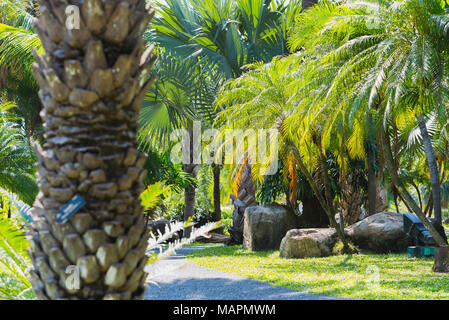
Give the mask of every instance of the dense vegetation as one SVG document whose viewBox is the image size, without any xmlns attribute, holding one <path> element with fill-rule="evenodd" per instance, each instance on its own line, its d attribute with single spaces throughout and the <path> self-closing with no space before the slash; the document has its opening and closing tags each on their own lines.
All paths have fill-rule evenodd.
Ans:
<svg viewBox="0 0 449 320">
<path fill-rule="evenodd" d="M 138 151 L 146 153 L 144 191 L 140 197 L 149 219 L 165 218 L 173 221 L 224 222 L 224 233 L 231 227 L 231 198 L 239 193 L 239 181 L 242 170 L 258 152 L 257 145 L 247 144 L 239 162 L 224 165 L 216 151 L 211 163 L 178 163 L 171 156 L 180 143 L 171 139 L 173 132 L 183 127 L 191 134 L 199 122 L 201 130 L 214 129 L 216 134 L 211 141 L 225 147 L 219 140 L 230 129 L 275 129 L 278 133 L 278 160 L 276 174 L 264 175 L 264 167 L 259 163 L 251 164 L 252 181 L 257 188 L 257 202 L 264 203 L 281 202 L 303 218 L 304 226 L 333 226 L 348 251 L 349 245 L 335 218 L 338 214 L 348 226 L 361 217 L 385 210 L 415 213 L 423 222 L 440 247 L 448 244 L 426 218 L 431 217 L 440 225 L 448 222 L 449 184 L 449 31 L 449 7 L 446 2 L 434 0 L 398 0 L 340 1 L 322 0 L 315 4 L 296 0 L 170 0 L 151 3 L 157 13 L 145 31 L 143 47 L 153 46 L 159 60 L 151 60 L 152 71 L 144 80 L 157 79 L 146 91 L 138 118 Z M 28 213 L 38 193 L 35 164 L 38 159 L 31 145 L 45 145 L 42 105 L 43 94 L 31 70 L 37 56 L 44 53 L 42 38 L 33 24 L 40 10 L 36 0 L 0 0 L 0 229 L 0 280 L 8 287 L 16 287 L 14 295 L 0 290 L 1 297 L 32 297 L 24 271 L 30 262 L 23 249 L 28 246 L 23 233 L 30 218 Z M 420 271 L 405 281 L 413 281 L 431 267 L 428 260 L 409 262 Z M 410 297 L 434 298 L 441 291 L 431 288 L 429 293 L 410 294 Z M 415 286 L 426 286 L 439 277 L 426 275 Z M 376 256 L 354 257 L 359 263 L 377 263 Z M 316 213 L 314 218 L 305 208 L 311 205 Z M 189 160 L 195 156 L 189 142 Z M 392 297 L 395 293 L 382 293 L 381 297 Z M 291 285 L 302 290 L 304 286 Z"/>
</svg>

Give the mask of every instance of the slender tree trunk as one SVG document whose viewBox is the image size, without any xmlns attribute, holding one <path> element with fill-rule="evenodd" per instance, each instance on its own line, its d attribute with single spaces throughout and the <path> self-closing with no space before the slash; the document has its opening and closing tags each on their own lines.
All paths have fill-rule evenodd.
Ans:
<svg viewBox="0 0 449 320">
<path fill-rule="evenodd" d="M 189 154 L 188 163 L 183 163 L 183 169 L 192 179 L 196 179 L 199 168 L 199 165 L 194 163 L 195 154 L 198 152 L 196 143 L 194 135 L 193 123 L 191 121 L 188 125 L 188 138 L 189 148 L 188 146 Z M 184 212 L 183 217 L 184 221 L 194 217 L 195 210 L 196 188 L 196 183 L 192 182 L 185 188 L 184 195 Z M 190 237 L 192 227 L 188 227 L 184 229 L 183 236 L 186 238 Z"/>
<path fill-rule="evenodd" d="M 385 148 L 384 152 L 386 159 L 387 167 L 389 170 L 391 178 L 393 182 L 398 189 L 398 193 L 404 201 L 412 210 L 418 217 L 430 233 L 439 247 L 447 246 L 447 240 L 444 239 L 426 217 L 422 211 L 416 203 L 400 180 L 397 172 L 394 168 L 394 166 L 390 143 L 389 141 L 387 132 L 385 132 L 383 136 L 382 142 L 384 148 Z"/>
<path fill-rule="evenodd" d="M 375 150 L 371 147 L 374 143 L 374 138 L 372 133 L 373 127 L 373 122 L 371 113 L 369 113 L 367 118 L 369 134 L 369 137 L 366 145 L 368 145 L 367 155 L 368 173 L 368 215 L 370 216 L 376 214 L 377 183 L 377 178 L 375 172 L 374 166 L 376 158 L 375 155 Z"/>
<path fill-rule="evenodd" d="M 292 145 L 292 148 L 296 155 L 301 172 L 304 174 L 319 202 L 329 219 L 331 226 L 336 230 L 338 237 L 343 244 L 344 248 L 349 248 L 348 243 L 345 237 L 343 232 L 340 227 L 337 223 L 335 219 L 335 212 L 332 207 L 329 207 L 326 202 L 318 188 L 311 174 L 303 162 L 300 154 L 296 147 Z"/>
<path fill-rule="evenodd" d="M 327 161 L 326 157 L 320 149 L 320 173 L 322 181 L 324 185 L 324 189 L 326 201 L 328 207 L 331 208 L 331 211 L 335 212 L 335 208 L 333 202 L 333 198 L 332 196 L 330 183 L 328 173 L 327 165 Z"/>
<path fill-rule="evenodd" d="M 213 221 L 220 221 L 221 219 L 221 209 L 220 188 L 220 167 L 217 163 L 212 165 L 213 177 L 213 204 L 214 206 Z"/>
<path fill-rule="evenodd" d="M 424 214 L 429 217 L 431 216 L 432 212 L 433 202 L 433 198 L 432 194 L 431 194 L 428 202 L 425 208 Z"/>
<path fill-rule="evenodd" d="M 398 188 L 396 188 L 397 192 L 397 194 L 401 200 L 405 205 L 407 209 L 409 212 L 413 212 L 413 210 L 410 206 L 408 202 L 406 201 L 401 193 Z"/>
<path fill-rule="evenodd" d="M 377 180 L 373 166 L 373 162 L 372 161 L 374 160 L 372 156 L 371 151 L 370 152 L 369 150 L 367 159 L 368 165 L 368 215 L 370 216 L 375 214 L 376 212 L 376 208 L 377 188 Z"/>
<path fill-rule="evenodd" d="M 419 205 L 422 211 L 423 207 L 423 204 L 421 195 L 420 191 L 418 187 L 415 183 L 411 182 L 413 183 L 411 183 L 415 190 L 416 190 L 418 198 Z"/>
<path fill-rule="evenodd" d="M 428 163 L 430 176 L 431 188 L 433 199 L 434 217 L 440 226 L 442 222 L 441 211 L 441 195 L 440 176 L 437 163 L 435 154 L 427 128 L 425 120 L 422 114 L 419 122 L 419 126 Z"/>
<path fill-rule="evenodd" d="M 196 195 L 196 187 L 194 183 L 192 183 L 185 189 L 184 194 L 185 201 L 184 216 L 184 221 L 186 221 L 190 218 L 194 216 L 195 203 Z M 190 236 L 191 232 L 191 227 L 187 227 L 189 228 L 184 229 L 184 237 L 188 238 Z M 193 168 L 184 170 L 191 175 L 194 178 Z"/>
<path fill-rule="evenodd" d="M 393 198 L 394 196 L 394 201 L 396 209 L 396 212 L 399 213 L 400 213 L 397 199 L 398 198 L 397 191 L 394 189 L 396 189 L 394 186 Z"/>
</svg>

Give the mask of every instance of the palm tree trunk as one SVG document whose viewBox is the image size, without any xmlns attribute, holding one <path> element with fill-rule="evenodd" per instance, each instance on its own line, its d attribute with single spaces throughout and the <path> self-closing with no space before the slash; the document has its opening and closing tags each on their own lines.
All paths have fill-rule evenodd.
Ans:
<svg viewBox="0 0 449 320">
<path fill-rule="evenodd" d="M 335 210 L 333 202 L 333 198 L 331 192 L 331 188 L 328 173 L 327 164 L 327 160 L 321 149 L 320 150 L 320 154 L 319 158 L 320 162 L 320 174 L 322 182 L 323 182 L 324 188 L 325 197 L 327 206 L 331 209 L 332 212 L 335 212 Z"/>
<path fill-rule="evenodd" d="M 40 0 L 41 15 L 34 25 L 45 49 L 44 57 L 37 57 L 32 69 L 41 88 L 39 95 L 45 108 L 41 113 L 44 123 L 46 143 L 42 146 L 35 145 L 38 157 L 38 182 L 40 189 L 32 211 L 33 222 L 29 228 L 30 255 L 33 266 L 30 281 L 38 299 L 137 299 L 143 297 L 145 278 L 144 267 L 149 259 L 145 254 L 148 237 L 144 224 L 143 210 L 139 198 L 144 188 L 143 180 L 147 172 L 142 168 L 147 158 L 138 152 L 136 139 L 138 115 L 145 95 L 155 80 L 149 77 L 154 58 L 148 59 L 152 54 L 152 47 L 144 52 L 143 35 L 154 13 L 149 14 L 144 0 L 105 1 L 97 0 L 72 1 L 64 0 L 52 1 Z M 76 195 L 81 196 L 87 203 L 66 222 L 59 220 L 56 213 Z M 68 28 L 66 10 L 70 4 L 81 16 L 79 28 Z M 67 271 L 69 266 L 76 266 L 77 273 Z M 72 281 L 78 275 L 79 282 Z"/>
<path fill-rule="evenodd" d="M 221 219 L 221 210 L 220 189 L 220 169 L 219 165 L 215 164 L 212 165 L 213 177 L 213 204 L 214 206 L 213 221 L 220 221 Z"/>
<path fill-rule="evenodd" d="M 196 186 L 193 182 L 185 189 L 184 196 L 185 200 L 184 217 L 184 221 L 186 221 L 190 218 L 193 218 L 194 214 L 195 205 L 196 191 Z M 191 175 L 192 179 L 196 177 L 195 170 L 195 165 L 187 165 L 189 166 L 184 166 L 186 172 Z M 191 227 L 187 227 L 189 228 L 184 229 L 184 237 L 187 238 L 190 236 L 191 232 Z"/>
<path fill-rule="evenodd" d="M 426 216 L 430 217 L 432 213 L 433 202 L 433 198 L 432 194 L 431 194 L 428 202 L 425 208 L 424 213 Z"/>
<path fill-rule="evenodd" d="M 440 176 L 435 154 L 427 128 L 425 120 L 422 114 L 418 124 L 419 126 L 428 163 L 430 176 L 431 188 L 433 200 L 434 214 L 434 218 L 440 226 L 442 222 L 441 211 L 441 195 Z"/>
<path fill-rule="evenodd" d="M 413 182 L 410 184 L 413 186 L 417 193 L 419 205 L 422 211 L 423 207 L 423 203 L 422 200 L 421 193 L 417 185 Z"/>
<path fill-rule="evenodd" d="M 370 216 L 375 214 L 376 212 L 376 208 L 377 188 L 377 180 L 375 172 L 373 167 L 373 163 L 374 159 L 370 150 L 367 155 L 368 169 L 368 215 Z"/>
<path fill-rule="evenodd" d="M 311 187 L 319 202 L 329 219 L 331 226 L 336 230 L 338 237 L 343 244 L 344 248 L 348 249 L 349 247 L 348 243 L 343 232 L 340 227 L 337 223 L 335 219 L 335 212 L 333 208 L 328 206 L 326 201 L 323 197 L 311 174 L 303 162 L 300 154 L 296 147 L 292 144 L 292 149 L 296 155 L 301 172 L 304 174 Z"/>
<path fill-rule="evenodd" d="M 394 168 L 394 163 L 392 155 L 391 148 L 387 132 L 385 132 L 382 139 L 387 166 L 389 170 L 390 176 L 394 184 L 397 188 L 398 193 L 409 208 L 417 215 L 420 220 L 430 233 L 439 247 L 447 246 L 447 240 L 444 239 L 426 217 L 422 211 L 416 203 L 400 180 L 397 172 Z"/>
<path fill-rule="evenodd" d="M 251 166 L 248 162 L 248 158 L 240 165 L 239 170 L 234 179 L 234 181 L 238 186 L 237 190 L 234 190 L 235 194 L 234 193 L 230 195 L 233 202 L 234 208 L 232 216 L 232 227 L 228 230 L 231 237 L 231 243 L 239 244 L 243 243 L 244 219 L 244 213 L 247 207 L 258 205 L 256 198 L 256 187 L 252 179 L 251 170 Z"/>
<path fill-rule="evenodd" d="M 367 119 L 368 129 L 369 133 L 368 140 L 365 145 L 367 146 L 367 153 L 368 175 L 368 216 L 375 215 L 376 211 L 377 186 L 377 178 L 375 172 L 374 165 L 376 161 L 376 157 L 375 150 L 372 145 L 375 145 L 375 140 L 373 132 L 374 128 L 372 114 L 368 112 Z"/>
<path fill-rule="evenodd" d="M 395 187 L 392 188 L 394 188 L 393 193 L 394 201 L 397 214 L 398 213 L 400 213 L 397 199 L 398 197 L 397 192 Z"/>
</svg>

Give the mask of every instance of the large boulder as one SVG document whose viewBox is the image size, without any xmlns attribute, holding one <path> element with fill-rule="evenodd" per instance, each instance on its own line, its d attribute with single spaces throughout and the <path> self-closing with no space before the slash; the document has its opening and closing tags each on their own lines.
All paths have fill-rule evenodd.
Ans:
<svg viewBox="0 0 449 320">
<path fill-rule="evenodd" d="M 320 257 L 329 256 L 338 239 L 337 232 L 332 228 L 312 228 L 308 229 L 294 229 L 287 232 L 280 245 L 280 257 L 287 258 L 301 258 Z"/>
<path fill-rule="evenodd" d="M 405 252 L 408 246 L 412 244 L 410 238 L 403 230 L 403 215 L 401 214 L 390 212 L 381 212 L 368 217 L 352 225 L 345 229 L 345 232 L 354 244 L 361 249 L 371 251 L 376 253 Z"/>
<path fill-rule="evenodd" d="M 254 206 L 246 208 L 244 215 L 243 242 L 244 248 L 254 251 L 265 250 L 278 250 L 282 239 L 288 230 L 298 228 L 298 217 L 288 209 L 278 204 L 272 204 L 265 206 Z"/>
</svg>

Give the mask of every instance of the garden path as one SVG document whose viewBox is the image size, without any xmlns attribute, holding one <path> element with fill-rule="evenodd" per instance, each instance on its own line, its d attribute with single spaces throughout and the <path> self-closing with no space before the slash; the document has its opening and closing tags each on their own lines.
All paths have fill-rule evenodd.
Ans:
<svg viewBox="0 0 449 320">
<path fill-rule="evenodd" d="M 246 277 L 213 270 L 188 262 L 186 257 L 190 252 L 208 247 L 199 245 L 200 246 L 186 246 L 181 249 L 177 250 L 177 254 L 151 265 L 151 270 L 148 285 L 144 297 L 147 300 L 318 300 L 341 299 L 341 298 L 303 293 L 285 288 L 272 285 L 258 280 L 252 279 Z"/>
</svg>

